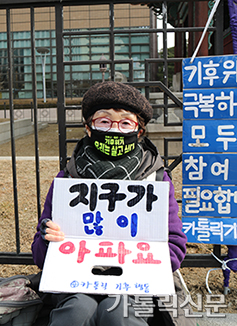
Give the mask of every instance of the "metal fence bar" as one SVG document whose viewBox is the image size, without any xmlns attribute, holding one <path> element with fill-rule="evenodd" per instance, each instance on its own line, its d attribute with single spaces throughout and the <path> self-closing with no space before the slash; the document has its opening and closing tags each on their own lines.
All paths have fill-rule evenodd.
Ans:
<svg viewBox="0 0 237 326">
<path fill-rule="evenodd" d="M 178 164 L 182 162 L 182 157 L 180 161 L 180 156 L 174 156 L 172 157 L 168 155 L 169 151 L 168 146 L 169 142 L 182 142 L 182 138 L 178 137 L 175 137 L 171 138 L 164 138 L 164 155 L 163 160 L 164 158 L 164 163 L 165 167 L 170 167 L 168 168 L 172 171 Z M 173 159 L 177 160 L 175 164 L 171 163 L 173 164 L 169 165 L 169 159 Z"/>
<path fill-rule="evenodd" d="M 115 73 L 115 66 L 114 59 L 115 55 L 114 42 L 114 8 L 114 4 L 112 3 L 110 3 L 109 8 L 110 8 L 109 12 L 110 12 L 110 47 L 110 60 L 112 61 L 110 66 L 111 76 L 111 80 L 114 81 Z"/>
<path fill-rule="evenodd" d="M 11 28 L 11 23 L 10 10 L 8 7 L 6 11 L 7 25 L 7 36 L 8 58 L 8 67 L 9 89 L 9 102 L 10 116 L 11 138 L 12 163 L 13 181 L 14 204 L 15 222 L 16 249 L 17 254 L 21 253 L 20 252 L 20 244 L 19 223 L 18 200 L 17 184 L 16 169 L 16 161 L 15 144 L 14 121 L 13 93 L 12 62 L 12 51 Z"/>
<path fill-rule="evenodd" d="M 37 200 L 37 209 L 38 219 L 40 218 L 41 214 L 41 206 L 40 185 L 40 177 L 39 156 L 38 135 L 38 128 L 37 97 L 37 91 L 36 72 L 35 51 L 35 32 L 34 25 L 35 27 L 34 14 L 34 9 L 35 8 L 31 7 L 31 13 L 30 11 L 31 17 L 31 48 L 32 70 L 32 89 L 34 108 L 34 125 L 35 147 L 35 158 L 36 174 L 36 178 Z"/>
<path fill-rule="evenodd" d="M 17 254 L 9 252 L 10 253 L 2 253 L 1 251 L 0 258 L 0 264 L 12 264 L 29 265 L 34 265 L 34 262 L 31 253 L 19 253 Z"/>
<path fill-rule="evenodd" d="M 65 93 L 64 70 L 63 47 L 63 5 L 58 3 L 55 7 L 55 13 L 56 35 L 56 40 L 57 62 L 57 82 L 58 98 L 57 109 L 58 117 L 59 139 L 59 147 L 60 165 L 60 169 L 63 169 L 65 167 L 66 163 L 67 154 L 65 141 L 66 139 L 66 129 L 65 125 L 66 121 L 65 116 Z"/>
<path fill-rule="evenodd" d="M 148 33 L 162 33 L 164 32 L 163 28 L 151 28 L 139 29 L 133 28 L 135 29 L 130 29 L 116 30 L 118 29 L 113 30 L 113 34 L 124 34 L 137 33 L 141 34 Z M 87 31 L 65 31 L 63 32 L 63 36 L 70 36 L 91 35 L 95 34 L 99 35 L 100 34 L 111 34 L 111 30 L 105 30 L 101 31 L 97 30 L 91 30 Z M 204 29 L 204 27 L 188 27 L 188 31 L 193 32 L 202 32 Z M 175 27 L 175 32 L 187 32 L 187 28 L 183 27 L 177 27 L 176 29 Z M 210 27 L 206 30 L 209 31 L 216 31 L 216 27 Z M 174 33 L 174 29 L 168 29 L 167 27 L 166 32 L 169 33 Z"/>
<path fill-rule="evenodd" d="M 215 54 L 218 55 L 223 55 L 224 51 L 223 46 L 223 42 L 220 42 L 220 40 L 223 40 L 223 33 L 224 17 L 223 13 L 224 1 L 220 1 L 216 13 L 216 20 L 218 23 L 216 24 L 215 43 Z"/>
<path fill-rule="evenodd" d="M 221 267 L 221 265 L 212 255 L 208 254 L 202 254 L 204 255 L 198 254 L 186 254 L 185 258 L 181 265 L 181 267 Z M 220 259 L 224 259 L 225 256 L 221 256 Z"/>
</svg>

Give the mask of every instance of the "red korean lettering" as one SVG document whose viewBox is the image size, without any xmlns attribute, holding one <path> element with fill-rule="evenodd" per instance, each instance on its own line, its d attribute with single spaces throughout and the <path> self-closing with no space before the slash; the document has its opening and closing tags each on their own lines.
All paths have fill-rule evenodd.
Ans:
<svg viewBox="0 0 237 326">
<path fill-rule="evenodd" d="M 125 255 L 130 254 L 132 251 L 125 249 L 125 245 L 124 242 L 119 242 L 118 251 L 118 261 L 120 264 L 124 264 L 125 262 Z"/>
<path fill-rule="evenodd" d="M 138 264 L 159 264 L 162 262 L 159 260 L 155 260 L 153 259 L 153 255 L 152 253 L 148 253 L 146 258 L 143 257 L 143 253 L 138 253 L 137 255 L 137 259 L 132 260 L 133 263 Z M 144 242 L 141 242 L 137 244 L 137 248 L 140 250 L 144 251 L 148 251 L 150 249 L 150 245 L 149 244 Z"/>
<path fill-rule="evenodd" d="M 80 240 L 79 246 L 79 250 L 78 254 L 77 263 L 82 263 L 84 260 L 85 254 L 89 254 L 91 252 L 90 250 L 86 248 L 86 242 L 87 241 L 83 240 L 81 242 Z"/>
<path fill-rule="evenodd" d="M 117 256 L 117 254 L 112 252 L 112 248 L 110 247 L 109 247 L 105 253 L 104 248 L 99 248 L 99 253 L 96 253 L 95 256 L 98 257 L 107 257 L 109 258 Z M 100 246 L 111 246 L 113 245 L 113 243 L 109 241 L 104 241 L 99 243 Z"/>
<path fill-rule="evenodd" d="M 61 253 L 66 254 L 70 254 L 74 252 L 75 250 L 75 246 L 72 242 L 68 241 L 69 242 L 66 242 L 60 245 L 59 250 Z"/>
</svg>

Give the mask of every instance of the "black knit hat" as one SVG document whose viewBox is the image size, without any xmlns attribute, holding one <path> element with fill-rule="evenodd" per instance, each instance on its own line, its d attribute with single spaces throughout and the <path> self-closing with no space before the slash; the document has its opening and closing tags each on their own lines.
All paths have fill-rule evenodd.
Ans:
<svg viewBox="0 0 237 326">
<path fill-rule="evenodd" d="M 111 81 L 107 82 L 98 83 L 92 86 L 85 94 L 82 101 L 82 113 L 85 121 L 97 111 L 101 109 L 106 109 L 115 108 L 124 109 L 140 115 L 144 120 L 146 125 L 151 118 L 153 114 L 153 110 L 148 100 L 135 88 L 129 85 L 117 82 Z"/>
</svg>

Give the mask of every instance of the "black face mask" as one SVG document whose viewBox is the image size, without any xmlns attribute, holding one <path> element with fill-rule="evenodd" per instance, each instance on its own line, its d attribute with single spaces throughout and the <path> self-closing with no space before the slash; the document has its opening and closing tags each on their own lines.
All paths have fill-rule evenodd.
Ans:
<svg viewBox="0 0 237 326">
<path fill-rule="evenodd" d="M 136 147 L 138 140 L 138 131 L 133 132 L 131 133 L 109 132 L 100 131 L 90 128 L 91 134 L 90 139 L 93 145 L 100 153 L 104 157 L 110 160 L 114 160 L 119 159 L 128 154 L 132 152 Z"/>
</svg>

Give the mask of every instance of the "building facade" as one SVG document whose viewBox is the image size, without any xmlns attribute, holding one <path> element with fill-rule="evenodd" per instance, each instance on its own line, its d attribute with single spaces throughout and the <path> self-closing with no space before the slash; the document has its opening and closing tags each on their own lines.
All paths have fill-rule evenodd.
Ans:
<svg viewBox="0 0 237 326">
<path fill-rule="evenodd" d="M 110 59 L 110 44 L 109 31 L 111 23 L 110 18 L 109 5 L 87 6 L 64 6 L 64 31 L 87 31 L 96 30 L 105 31 L 105 34 L 93 34 L 69 36 L 64 38 L 64 61 L 99 60 L 102 56 L 108 60 Z M 146 6 L 135 6 L 128 4 L 115 4 L 114 9 L 114 29 L 121 30 L 120 34 L 116 34 L 114 41 L 114 59 L 133 59 L 133 81 L 144 81 L 144 59 L 155 56 L 151 51 L 157 52 L 157 47 L 154 51 L 154 38 L 151 42 L 151 34 L 145 33 L 143 29 L 156 27 L 156 20 L 150 9 Z M 13 64 L 13 99 L 23 99 L 32 98 L 32 77 L 30 15 L 30 9 L 26 8 L 22 9 L 11 9 L 11 28 Z M 42 58 L 39 52 L 42 47 L 47 49 L 45 72 L 46 88 L 46 98 L 57 98 L 57 70 L 55 20 L 55 12 L 54 7 L 35 8 L 35 31 L 37 86 L 37 98 L 43 98 L 43 89 Z M 73 65 L 65 66 L 65 78 L 66 98 L 81 97 L 86 89 L 93 83 L 101 80 L 102 75 L 98 64 L 87 65 Z M 0 10 L 0 99 L 8 99 L 8 75 L 6 10 Z M 116 76 L 118 80 L 126 81 L 129 75 L 129 68 L 127 63 L 118 63 L 115 67 Z M 143 33 L 131 34 L 121 32 L 132 28 L 140 29 Z M 108 65 L 105 75 L 105 81 L 110 79 L 110 70 Z"/>
</svg>

